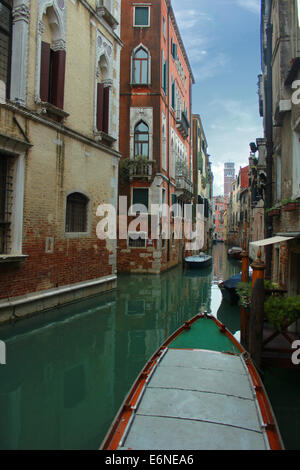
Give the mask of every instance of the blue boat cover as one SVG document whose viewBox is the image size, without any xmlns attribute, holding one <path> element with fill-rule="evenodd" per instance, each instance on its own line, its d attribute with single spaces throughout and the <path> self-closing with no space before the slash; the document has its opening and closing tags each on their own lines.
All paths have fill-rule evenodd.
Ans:
<svg viewBox="0 0 300 470">
<path fill-rule="evenodd" d="M 233 289 L 237 287 L 238 283 L 242 282 L 242 274 L 240 273 L 232 277 L 224 282 L 224 287 L 228 289 Z M 252 277 L 252 273 L 250 273 L 249 276 L 249 281 L 251 281 Z"/>
</svg>

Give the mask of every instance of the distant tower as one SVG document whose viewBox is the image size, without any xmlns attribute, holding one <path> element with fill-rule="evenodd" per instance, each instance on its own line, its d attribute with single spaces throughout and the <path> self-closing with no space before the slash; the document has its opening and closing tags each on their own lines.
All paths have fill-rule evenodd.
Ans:
<svg viewBox="0 0 300 470">
<path fill-rule="evenodd" d="M 224 166 L 224 196 L 228 196 L 231 192 L 232 190 L 232 184 L 235 178 L 235 164 L 233 163 L 225 163 Z"/>
</svg>

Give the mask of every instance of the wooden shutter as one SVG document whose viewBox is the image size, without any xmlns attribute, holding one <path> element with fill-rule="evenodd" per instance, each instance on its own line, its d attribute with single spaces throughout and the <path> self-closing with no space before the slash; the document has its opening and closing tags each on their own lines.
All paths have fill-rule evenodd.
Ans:
<svg viewBox="0 0 300 470">
<path fill-rule="evenodd" d="M 64 109 L 64 98 L 65 78 L 65 74 L 66 54 L 64 50 L 60 50 L 56 51 L 52 51 L 52 62 L 51 99 L 51 103 L 60 109 Z"/>
<path fill-rule="evenodd" d="M 98 131 L 102 131 L 103 129 L 103 119 L 104 99 L 104 88 L 103 84 L 99 83 L 97 85 L 97 129 Z"/>
<path fill-rule="evenodd" d="M 49 102 L 49 90 L 50 68 L 50 44 L 43 42 L 41 44 L 41 60 L 40 83 L 40 99 L 45 102 Z"/>
<path fill-rule="evenodd" d="M 145 188 L 133 188 L 133 202 L 132 200 L 133 205 L 138 204 L 144 205 L 148 210 L 149 202 L 149 190 Z"/>
<path fill-rule="evenodd" d="M 104 89 L 103 98 L 103 133 L 104 131 L 107 135 L 109 131 L 109 99 L 110 89 L 109 87 L 105 87 Z"/>
</svg>

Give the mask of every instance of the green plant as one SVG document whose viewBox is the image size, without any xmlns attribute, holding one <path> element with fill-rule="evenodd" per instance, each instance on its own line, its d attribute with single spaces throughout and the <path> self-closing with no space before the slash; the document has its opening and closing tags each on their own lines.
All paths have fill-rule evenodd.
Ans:
<svg viewBox="0 0 300 470">
<path fill-rule="evenodd" d="M 268 298 L 265 303 L 265 314 L 270 324 L 280 332 L 298 319 L 300 315 L 300 295 L 293 297 L 284 297 L 275 295 Z"/>
<path fill-rule="evenodd" d="M 239 282 L 237 286 L 236 290 L 240 300 L 239 299 L 240 306 L 242 306 L 245 308 L 249 308 L 251 305 L 252 288 L 252 284 L 250 281 L 249 283 Z"/>
<path fill-rule="evenodd" d="M 239 282 L 236 289 L 239 297 L 239 304 L 245 308 L 250 308 L 251 306 L 252 288 L 252 284 L 250 281 L 249 283 Z M 271 282 L 272 281 L 265 280 L 264 283 L 265 291 L 273 292 L 271 293 L 275 295 L 276 295 L 277 291 L 280 295 L 282 292 L 279 285 L 279 284 Z"/>
<path fill-rule="evenodd" d="M 136 168 L 137 168 L 142 165 L 150 165 L 152 164 L 148 159 L 147 157 L 138 155 L 134 159 L 128 158 L 121 160 L 120 165 L 120 180 L 122 184 L 126 184 L 129 181 L 131 169 L 135 167 Z"/>
</svg>

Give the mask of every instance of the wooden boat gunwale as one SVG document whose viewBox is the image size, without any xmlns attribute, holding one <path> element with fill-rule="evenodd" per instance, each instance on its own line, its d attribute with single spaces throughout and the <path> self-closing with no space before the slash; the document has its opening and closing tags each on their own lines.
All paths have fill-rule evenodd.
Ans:
<svg viewBox="0 0 300 470">
<path fill-rule="evenodd" d="M 138 376 L 122 404 L 118 412 L 101 445 L 100 450 L 117 450 L 126 437 L 127 432 L 135 413 L 135 411 L 144 393 L 146 385 L 155 371 L 158 365 L 168 350 L 168 346 L 184 331 L 190 328 L 192 324 L 202 318 L 206 318 L 214 321 L 219 328 L 221 333 L 226 335 L 235 346 L 242 356 L 242 361 L 248 372 L 248 377 L 251 382 L 257 408 L 262 421 L 261 425 L 264 429 L 267 437 L 269 448 L 272 450 L 283 450 L 284 448 L 272 407 L 261 379 L 248 353 L 244 348 L 219 320 L 212 315 L 199 313 L 180 327 L 171 335 L 166 340 L 157 350 L 149 360 Z M 233 354 L 228 352 L 225 354 Z"/>
</svg>

